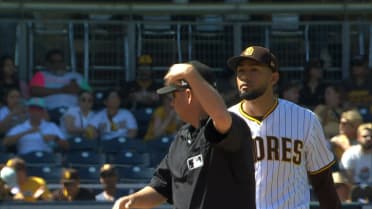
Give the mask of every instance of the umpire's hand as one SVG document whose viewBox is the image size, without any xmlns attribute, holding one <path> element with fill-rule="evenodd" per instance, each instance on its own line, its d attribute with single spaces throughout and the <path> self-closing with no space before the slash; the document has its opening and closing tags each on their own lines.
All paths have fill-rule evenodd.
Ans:
<svg viewBox="0 0 372 209">
<path fill-rule="evenodd" d="M 112 209 L 128 209 L 132 208 L 132 207 L 134 204 L 134 198 L 133 198 L 130 196 L 125 196 L 121 198 L 117 200 L 116 199 L 114 206 L 113 205 Z"/>
</svg>

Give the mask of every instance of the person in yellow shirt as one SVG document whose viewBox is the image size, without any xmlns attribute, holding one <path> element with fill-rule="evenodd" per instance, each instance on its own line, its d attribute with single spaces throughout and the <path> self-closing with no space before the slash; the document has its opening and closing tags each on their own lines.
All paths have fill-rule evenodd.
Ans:
<svg viewBox="0 0 372 209">
<path fill-rule="evenodd" d="M 144 137 L 144 140 L 149 141 L 147 140 L 152 140 L 162 136 L 169 136 L 175 134 L 179 127 L 180 127 L 181 121 L 179 120 L 177 115 L 171 105 L 172 98 L 168 95 L 162 95 L 161 98 L 162 104 L 156 108 L 152 116 L 146 133 Z"/>
<path fill-rule="evenodd" d="M 17 185 L 11 188 L 12 195 L 14 193 L 13 200 L 19 200 L 29 202 L 33 202 L 41 200 L 51 200 L 52 198 L 51 192 L 50 192 L 44 179 L 34 176 L 28 176 L 27 174 L 26 165 L 25 161 L 20 158 L 16 157 L 8 160 L 5 166 L 15 169 L 16 173 Z"/>
</svg>

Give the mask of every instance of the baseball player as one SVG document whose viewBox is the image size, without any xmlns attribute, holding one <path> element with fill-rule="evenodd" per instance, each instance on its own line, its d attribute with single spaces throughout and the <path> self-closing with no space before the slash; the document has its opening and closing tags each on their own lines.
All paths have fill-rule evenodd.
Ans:
<svg viewBox="0 0 372 209">
<path fill-rule="evenodd" d="M 236 72 L 237 85 L 242 101 L 228 109 L 237 114 L 246 121 L 252 132 L 252 137 L 254 141 L 255 155 L 256 201 L 257 209 L 304 209 L 310 207 L 310 190 L 308 178 L 318 198 L 322 209 L 336 209 L 342 207 L 335 191 L 330 168 L 334 163 L 334 156 L 327 147 L 322 128 L 314 113 L 291 102 L 283 99 L 279 99 L 274 96 L 273 87 L 279 80 L 278 65 L 276 58 L 266 47 L 252 46 L 244 50 L 240 56 L 233 57 L 228 60 L 228 66 Z"/>
</svg>

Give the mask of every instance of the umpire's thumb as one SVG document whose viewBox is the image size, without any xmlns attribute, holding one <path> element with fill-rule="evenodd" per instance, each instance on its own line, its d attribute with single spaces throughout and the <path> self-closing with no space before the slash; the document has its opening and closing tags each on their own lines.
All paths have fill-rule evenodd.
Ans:
<svg viewBox="0 0 372 209">
<path fill-rule="evenodd" d="M 130 209 L 132 207 L 133 203 L 132 199 L 130 199 L 125 205 L 125 209 Z"/>
</svg>

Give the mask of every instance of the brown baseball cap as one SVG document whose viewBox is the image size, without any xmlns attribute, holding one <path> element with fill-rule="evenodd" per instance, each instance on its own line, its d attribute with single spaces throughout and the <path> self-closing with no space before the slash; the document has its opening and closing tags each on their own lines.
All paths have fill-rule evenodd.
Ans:
<svg viewBox="0 0 372 209">
<path fill-rule="evenodd" d="M 75 182 L 75 181 L 80 179 L 79 175 L 77 170 L 72 168 L 67 168 L 62 171 L 62 175 L 61 182 L 64 183 L 71 182 Z"/>
<path fill-rule="evenodd" d="M 266 65 L 270 68 L 271 68 L 273 72 L 277 72 L 279 68 L 278 67 L 278 62 L 275 56 L 271 53 L 269 49 L 264 47 L 258 46 L 250 46 L 243 50 L 239 56 L 232 57 L 228 59 L 227 64 L 230 69 L 235 70 L 241 61 L 246 60 L 252 60 L 264 65 Z"/>
</svg>

